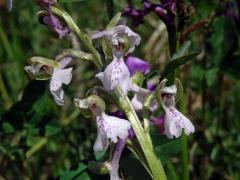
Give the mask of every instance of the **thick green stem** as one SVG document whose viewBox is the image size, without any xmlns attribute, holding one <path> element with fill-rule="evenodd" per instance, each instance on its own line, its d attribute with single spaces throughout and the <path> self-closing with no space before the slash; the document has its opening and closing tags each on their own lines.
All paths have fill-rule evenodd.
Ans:
<svg viewBox="0 0 240 180">
<path fill-rule="evenodd" d="M 87 50 L 93 54 L 94 60 L 95 61 L 93 61 L 98 68 L 101 69 L 102 65 L 103 66 L 100 54 L 97 51 L 92 44 L 92 43 L 88 36 L 82 31 L 81 31 L 73 20 L 71 16 L 65 11 L 58 8 L 54 6 L 51 7 L 51 12 L 56 15 L 64 19 L 71 31 L 75 33 L 80 40 L 87 49 Z"/>
<path fill-rule="evenodd" d="M 182 134 L 182 144 L 181 146 L 182 150 L 181 154 L 182 153 L 181 159 L 182 169 L 182 179 L 185 180 L 189 180 L 189 170 L 188 166 L 189 168 L 188 163 L 188 148 L 187 137 L 185 133 L 183 131 Z"/>
<path fill-rule="evenodd" d="M 36 143 L 31 149 L 26 152 L 26 157 L 28 158 L 38 151 L 39 150 L 48 142 L 47 138 L 43 138 L 39 140 L 40 141 Z"/>
<path fill-rule="evenodd" d="M 148 137 L 145 132 L 137 115 L 133 108 L 129 99 L 126 95 L 124 95 L 119 87 L 118 87 L 114 89 L 113 95 L 114 99 L 118 106 L 119 106 L 120 110 L 124 112 L 131 123 L 133 129 L 139 142 L 143 152 L 145 156 L 153 178 L 155 180 L 163 180 L 167 179 L 161 163 L 157 158 L 155 155 L 151 146 L 151 142 L 150 142 Z"/>
<path fill-rule="evenodd" d="M 188 144 L 187 137 L 184 131 L 182 133 L 181 153 L 181 157 L 182 171 L 182 179 L 184 180 L 188 180 L 190 179 L 189 174 L 189 167 L 188 163 L 189 165 L 188 158 Z M 179 105 L 179 110 L 184 113 L 185 111 L 185 105 L 184 100 L 183 102 L 184 97 L 180 100 Z"/>
</svg>

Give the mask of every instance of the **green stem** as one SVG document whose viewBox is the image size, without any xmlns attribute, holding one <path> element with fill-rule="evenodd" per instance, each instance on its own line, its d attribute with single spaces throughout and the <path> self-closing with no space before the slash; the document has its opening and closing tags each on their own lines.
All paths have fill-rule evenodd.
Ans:
<svg viewBox="0 0 240 180">
<path fill-rule="evenodd" d="M 184 180 L 188 180 L 190 179 L 189 174 L 189 167 L 188 163 L 189 165 L 188 158 L 188 144 L 187 137 L 184 131 L 182 133 L 181 153 L 181 157 L 182 171 L 182 179 Z M 179 110 L 184 113 L 185 111 L 185 104 L 183 100 L 184 98 L 183 96 L 179 103 Z"/>
<path fill-rule="evenodd" d="M 167 170 L 168 168 L 171 178 L 171 179 L 175 180 L 179 180 L 178 176 L 171 161 L 169 158 L 167 161 L 167 165 L 166 163 L 167 167 Z"/>
<path fill-rule="evenodd" d="M 5 86 L 4 83 L 1 72 L 0 74 L 0 90 L 2 97 L 5 102 L 5 105 L 8 110 L 9 106 L 10 108 L 12 104 L 12 101 L 9 96 L 8 94 Z"/>
<path fill-rule="evenodd" d="M 47 138 L 43 138 L 41 139 L 40 139 L 38 143 L 34 145 L 31 149 L 26 152 L 26 157 L 28 158 L 34 154 L 36 152 L 42 148 L 47 142 Z"/>
<path fill-rule="evenodd" d="M 182 140 L 181 149 L 182 147 L 181 156 L 182 172 L 182 179 L 185 180 L 189 180 L 189 175 L 188 160 L 188 148 L 187 137 L 185 133 L 184 132 L 183 130 L 182 135 Z"/>
<path fill-rule="evenodd" d="M 147 138 L 148 137 L 151 144 L 151 148 L 153 149 L 152 141 L 149 133 L 150 119 L 150 111 L 149 111 L 151 104 L 153 101 L 155 97 L 155 93 L 153 93 L 149 95 L 144 102 L 143 107 L 143 121 L 144 129 L 146 133 Z"/>
<path fill-rule="evenodd" d="M 12 60 L 13 58 L 13 52 L 10 42 L 8 40 L 6 33 L 5 33 L 3 28 L 1 24 L 2 24 L 0 21 L 0 36 L 1 44 L 5 50 L 9 59 Z"/>
<path fill-rule="evenodd" d="M 119 87 L 116 87 L 113 94 L 113 98 L 114 98 L 121 111 L 123 111 L 126 115 L 130 122 L 138 140 L 148 163 L 148 165 L 151 171 L 152 176 L 154 180 L 165 180 L 167 179 L 161 163 L 157 158 L 155 155 L 151 146 L 151 142 L 150 142 L 148 137 L 145 132 L 137 115 L 133 108 L 129 99 L 126 95 L 124 95 Z"/>
<path fill-rule="evenodd" d="M 69 49 L 64 49 L 60 54 L 59 53 L 55 59 L 58 60 L 60 60 L 68 56 L 72 56 L 71 57 L 83 60 L 87 60 L 95 62 L 94 61 L 94 59 L 92 54 L 84 52 L 79 50 Z"/>
<path fill-rule="evenodd" d="M 95 66 L 96 65 L 100 70 L 102 66 L 103 66 L 100 54 L 97 51 L 92 44 L 91 40 L 89 38 L 83 31 L 81 31 L 73 20 L 71 16 L 65 11 L 58 8 L 54 6 L 51 6 L 51 12 L 56 15 L 64 19 L 71 31 L 75 33 L 80 40 L 87 49 L 89 51 L 93 54 Z"/>
</svg>

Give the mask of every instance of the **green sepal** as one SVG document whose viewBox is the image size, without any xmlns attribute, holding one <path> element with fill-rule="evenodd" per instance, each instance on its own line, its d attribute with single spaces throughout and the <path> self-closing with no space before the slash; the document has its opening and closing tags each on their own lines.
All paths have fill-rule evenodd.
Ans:
<svg viewBox="0 0 240 180">
<path fill-rule="evenodd" d="M 117 13 L 111 20 L 107 26 L 106 27 L 107 30 L 110 30 L 116 26 L 121 18 L 121 13 Z"/>
<path fill-rule="evenodd" d="M 106 107 L 106 105 L 102 98 L 98 97 L 100 96 L 94 95 L 92 95 L 88 97 L 87 100 L 89 104 L 96 104 L 96 106 L 101 107 L 99 108 L 103 111 L 105 111 Z"/>
<path fill-rule="evenodd" d="M 44 80 L 42 81 L 49 80 L 51 77 L 51 75 L 47 74 L 42 74 L 35 76 L 34 79 L 39 80 Z"/>
<path fill-rule="evenodd" d="M 58 68 L 60 65 L 58 62 L 53 60 L 42 57 L 36 56 L 31 58 L 30 57 L 30 61 L 34 63 L 38 63 L 49 66 L 54 68 Z"/>
<path fill-rule="evenodd" d="M 88 162 L 88 166 L 87 164 L 89 170 L 93 173 L 96 174 L 100 174 L 104 175 L 102 174 L 108 174 L 109 172 L 109 168 L 108 170 L 107 163 L 109 162 L 99 162 L 92 161 Z"/>
<path fill-rule="evenodd" d="M 92 61 L 93 61 L 93 55 L 91 53 L 87 53 L 79 50 L 70 49 L 66 49 L 64 50 L 59 54 L 57 55 L 55 59 L 58 61 L 59 61 L 64 58 L 68 56 L 79 59 L 83 60 Z"/>
<path fill-rule="evenodd" d="M 176 102 L 177 102 L 182 98 L 183 94 L 183 87 L 181 82 L 180 79 L 176 78 L 175 81 L 176 87 L 177 87 Z"/>
<path fill-rule="evenodd" d="M 86 110 L 90 108 L 94 105 L 98 107 L 103 111 L 105 111 L 106 107 L 106 105 L 102 98 L 98 97 L 100 96 L 94 95 L 90 95 L 90 96 L 84 99 L 75 98 L 74 101 L 75 106 L 76 106 L 81 110 Z"/>
<path fill-rule="evenodd" d="M 108 44 L 106 39 L 104 38 L 102 38 L 102 43 L 101 41 L 103 51 L 106 57 L 106 58 L 111 59 L 112 57 L 112 50 L 110 46 Z"/>
<path fill-rule="evenodd" d="M 131 79 L 133 83 L 139 85 L 137 86 L 142 86 L 144 79 L 144 75 L 139 71 L 137 71 L 131 78 Z"/>
</svg>

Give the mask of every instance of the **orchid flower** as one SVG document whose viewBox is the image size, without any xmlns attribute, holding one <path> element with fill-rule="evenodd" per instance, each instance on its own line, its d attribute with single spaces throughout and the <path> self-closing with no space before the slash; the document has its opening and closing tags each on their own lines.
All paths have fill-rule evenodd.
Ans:
<svg viewBox="0 0 240 180">
<path fill-rule="evenodd" d="M 166 87 L 165 84 L 167 80 L 165 78 L 160 84 L 161 89 L 160 92 L 162 100 L 162 106 L 165 112 L 164 128 L 164 132 L 168 138 L 173 138 L 173 137 L 177 138 L 181 136 L 183 128 L 184 130 L 184 131 L 188 136 L 191 132 L 192 134 L 195 130 L 195 129 L 190 120 L 180 112 L 176 109 L 175 104 L 175 96 L 177 92 L 177 88 L 176 85 L 171 85 L 173 86 Z"/>
<path fill-rule="evenodd" d="M 122 57 L 120 58 L 114 57 L 113 61 L 107 66 L 104 72 L 101 72 L 96 75 L 97 78 L 102 81 L 104 87 L 106 91 L 112 91 L 118 84 L 124 94 L 128 94 L 127 93 L 130 89 L 131 80 L 130 79 L 130 73 Z"/>
<path fill-rule="evenodd" d="M 123 56 L 133 52 L 135 48 L 135 46 L 139 45 L 141 39 L 139 35 L 131 30 L 130 28 L 124 25 L 119 25 L 110 30 L 106 30 L 99 32 L 98 32 L 93 35 L 92 34 L 92 39 L 105 38 L 107 42 L 113 53 L 113 56 L 119 57 L 123 57 Z"/>
<path fill-rule="evenodd" d="M 59 61 L 59 62 L 39 57 L 34 57 L 30 59 L 33 63 L 33 64 L 29 66 L 25 66 L 25 71 L 36 79 L 41 80 L 45 80 L 50 78 L 50 90 L 54 98 L 55 102 L 59 105 L 63 105 L 64 103 L 64 93 L 62 89 L 62 84 L 66 84 L 67 85 L 71 82 L 72 76 L 72 68 L 69 68 L 65 69 L 66 66 L 72 61 L 72 57 L 66 57 Z"/>
<path fill-rule="evenodd" d="M 102 151 L 108 148 L 109 144 L 109 142 L 117 143 L 120 139 L 126 139 L 128 136 L 128 131 L 131 127 L 131 125 L 129 121 L 116 117 L 108 115 L 104 112 L 105 110 L 105 104 L 103 100 L 99 97 L 95 95 L 92 95 L 85 99 L 80 99 L 76 98 L 74 101 L 76 106 L 80 108 L 81 109 L 89 109 L 92 111 L 96 118 L 97 130 L 97 137 L 93 148 L 95 152 Z"/>
<path fill-rule="evenodd" d="M 108 91 L 112 91 L 118 84 L 119 86 L 125 95 L 129 90 L 138 91 L 139 91 L 139 88 L 132 84 L 130 77 L 130 73 L 123 59 L 124 55 L 133 52 L 135 46 L 139 44 L 140 42 L 140 36 L 132 31 L 126 26 L 122 25 L 117 26 L 111 30 L 107 30 L 100 32 L 99 32 L 92 36 L 92 39 L 96 39 L 98 38 L 105 37 L 110 45 L 111 49 L 113 53 L 113 60 L 106 68 L 104 72 L 100 72 L 95 76 L 102 81 L 104 88 Z M 126 46 L 129 44 L 129 47 Z"/>
<path fill-rule="evenodd" d="M 56 68 L 54 68 L 52 76 L 50 82 L 50 90 L 54 98 L 55 102 L 59 105 L 64 105 L 64 92 L 62 89 L 62 84 L 66 84 L 67 85 L 71 82 L 72 76 L 72 67 L 70 68 L 65 69 L 65 68 L 72 60 L 72 58 L 70 57 L 65 57 L 58 63 L 60 63 L 60 67 Z"/>
</svg>

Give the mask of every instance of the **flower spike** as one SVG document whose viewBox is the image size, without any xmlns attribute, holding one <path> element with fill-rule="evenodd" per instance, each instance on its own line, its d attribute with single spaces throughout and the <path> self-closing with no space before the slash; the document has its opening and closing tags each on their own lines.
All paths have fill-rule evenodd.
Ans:
<svg viewBox="0 0 240 180">
<path fill-rule="evenodd" d="M 72 68 L 69 68 L 65 69 L 66 66 L 72 61 L 72 57 L 66 57 L 59 61 L 59 62 L 40 57 L 34 57 L 30 59 L 31 63 L 33 63 L 29 66 L 25 66 L 24 70 L 34 78 L 38 80 L 46 80 L 50 78 L 50 90 L 54 98 L 55 102 L 59 105 L 64 105 L 64 93 L 62 89 L 62 84 L 66 84 L 67 85 L 71 82 L 72 76 Z"/>
</svg>

